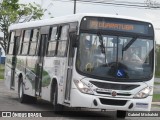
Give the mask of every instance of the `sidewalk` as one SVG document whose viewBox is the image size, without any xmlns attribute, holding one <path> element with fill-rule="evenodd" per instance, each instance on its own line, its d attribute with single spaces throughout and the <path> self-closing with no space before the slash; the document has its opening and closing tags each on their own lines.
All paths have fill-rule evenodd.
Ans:
<svg viewBox="0 0 160 120">
<path fill-rule="evenodd" d="M 159 82 L 160 84 L 160 78 L 155 78 L 154 80 L 155 82 Z"/>
<path fill-rule="evenodd" d="M 160 106 L 160 102 L 152 102 L 152 105 L 156 105 Z"/>
</svg>

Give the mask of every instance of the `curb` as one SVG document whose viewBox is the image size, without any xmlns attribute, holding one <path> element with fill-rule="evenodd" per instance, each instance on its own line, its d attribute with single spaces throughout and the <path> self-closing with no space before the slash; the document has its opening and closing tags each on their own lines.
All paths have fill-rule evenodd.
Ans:
<svg viewBox="0 0 160 120">
<path fill-rule="evenodd" d="M 160 102 L 152 102 L 152 105 L 156 105 L 160 106 Z"/>
</svg>

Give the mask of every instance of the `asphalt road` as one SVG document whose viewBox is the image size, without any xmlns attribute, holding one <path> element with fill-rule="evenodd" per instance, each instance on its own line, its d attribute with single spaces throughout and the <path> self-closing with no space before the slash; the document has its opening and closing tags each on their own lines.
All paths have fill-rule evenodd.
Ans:
<svg viewBox="0 0 160 120">
<path fill-rule="evenodd" d="M 14 91 L 10 91 L 5 87 L 4 82 L 3 80 L 0 80 L 0 111 L 35 111 L 52 111 L 53 107 L 52 104 L 49 103 L 45 101 L 39 100 L 38 101 L 36 104 L 23 104 L 19 103 L 18 99 L 18 95 Z M 99 113 L 95 112 L 86 112 L 82 110 L 80 111 L 82 112 L 77 114 L 75 111 L 74 113 L 74 111 L 68 114 L 69 113 L 64 113 L 57 116 L 56 114 L 52 113 L 51 114 L 55 117 L 51 117 L 33 118 L 29 118 L 29 119 L 34 120 L 76 120 L 74 119 L 83 120 L 114 120 L 117 118 L 114 116 L 114 112 L 108 112 L 104 114 Z M 127 117 L 126 120 L 159 120 L 159 118 L 157 117 L 152 118 L 148 117 L 143 118 L 135 117 Z M 23 119 L 21 118 L 17 118 L 17 117 L 15 118 L 0 118 L 0 120 L 18 120 Z M 155 111 L 160 111 L 160 106 L 152 106 L 152 110 Z M 24 119 L 28 120 L 28 118 L 22 118 Z M 80 115 L 78 114 L 82 114 L 82 116 Z M 120 118 L 119 120 L 121 120 Z"/>
</svg>

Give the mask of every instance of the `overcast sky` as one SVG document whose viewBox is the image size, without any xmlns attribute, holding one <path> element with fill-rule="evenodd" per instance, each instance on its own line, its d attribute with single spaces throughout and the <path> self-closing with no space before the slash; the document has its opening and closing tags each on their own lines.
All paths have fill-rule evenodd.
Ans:
<svg viewBox="0 0 160 120">
<path fill-rule="evenodd" d="M 90 4 L 92 3 L 86 4 L 78 2 L 77 2 L 77 13 L 85 13 L 83 12 L 90 13 L 100 13 L 113 14 L 124 15 L 129 16 L 136 17 L 144 19 L 152 20 L 154 25 L 156 29 L 160 29 L 160 9 L 150 9 L 134 8 L 122 6 L 105 5 L 99 4 Z M 43 9 L 44 8 L 47 8 L 47 11 L 43 19 L 48 18 L 49 18 L 49 14 L 48 16 L 47 12 L 49 12 L 51 13 L 53 17 L 63 16 L 66 15 L 73 14 L 73 2 L 63 2 L 66 1 L 70 1 L 68 0 L 20 0 L 20 2 L 24 3 L 35 2 L 41 5 Z M 113 2 L 117 3 L 122 1 L 127 2 L 132 2 L 145 3 L 143 2 L 147 0 L 104 0 L 107 1 Z M 159 39 L 158 42 L 160 45 L 160 30 L 156 30 L 156 39 Z M 160 3 L 160 0 L 151 0 L 159 3 Z M 94 0 L 89 0 L 92 1 Z M 159 31 L 159 35 L 158 33 Z"/>
</svg>

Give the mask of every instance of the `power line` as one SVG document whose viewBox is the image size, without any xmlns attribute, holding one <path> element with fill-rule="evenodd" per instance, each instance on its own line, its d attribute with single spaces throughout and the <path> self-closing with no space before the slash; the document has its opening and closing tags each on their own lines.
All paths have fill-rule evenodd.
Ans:
<svg viewBox="0 0 160 120">
<path fill-rule="evenodd" d="M 92 2 L 88 0 L 78 0 L 79 2 L 83 2 L 86 3 L 84 2 L 92 3 L 101 4 L 112 5 L 123 6 L 136 7 L 144 7 L 145 8 L 147 6 L 139 5 L 127 4 L 129 3 L 125 4 L 127 3 L 119 3 L 107 2 L 93 1 Z"/>
<path fill-rule="evenodd" d="M 76 0 L 77 2 L 82 3 L 88 3 L 93 5 L 94 4 L 110 5 L 121 6 L 129 7 L 140 8 L 146 8 L 144 9 L 149 8 L 147 9 L 153 8 L 157 9 L 160 8 L 160 6 L 154 7 L 156 6 L 152 7 L 150 7 L 146 4 L 145 6 L 145 3 L 135 2 L 120 1 L 116 1 L 116 4 L 115 2 L 111 2 L 96 0 L 97 1 L 83 0 Z M 68 2 L 72 2 L 75 0 L 54 0 L 57 1 Z"/>
<path fill-rule="evenodd" d="M 108 6 L 115 6 L 129 8 L 145 9 L 149 9 L 153 8 L 156 9 L 160 9 L 160 5 L 158 4 L 159 7 L 156 7 L 156 6 L 152 4 L 150 6 L 151 1 L 149 0 L 143 2 L 145 3 L 139 2 L 135 2 L 121 1 L 117 1 L 113 2 L 98 0 L 90 1 L 92 0 L 55 0 L 53 1 L 68 2 L 73 2 L 74 4 L 74 8 L 73 13 L 76 14 L 76 8 L 77 2 L 83 4 L 99 5 Z M 150 3 L 147 2 L 149 1 Z"/>
<path fill-rule="evenodd" d="M 82 2 L 76 1 L 82 4 L 86 4 L 95 5 L 108 6 L 114 6 L 110 4 L 106 5 L 108 4 L 102 4 L 98 3 L 100 4 L 96 3 L 94 3 L 84 2 L 86 3 Z M 72 1 L 70 0 L 55 0 L 53 1 L 64 2 L 73 2 L 73 0 Z M 127 6 L 125 6 L 125 8 L 131 8 L 144 9 L 144 8 L 132 6 L 133 7 L 129 6 L 131 7 Z M 124 7 L 122 6 L 116 6 L 119 7 Z"/>
</svg>

